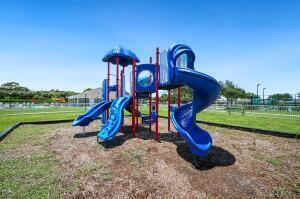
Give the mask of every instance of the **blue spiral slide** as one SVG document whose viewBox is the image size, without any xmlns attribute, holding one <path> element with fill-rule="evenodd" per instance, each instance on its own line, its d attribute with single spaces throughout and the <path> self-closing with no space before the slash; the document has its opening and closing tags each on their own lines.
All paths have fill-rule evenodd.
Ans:
<svg viewBox="0 0 300 199">
<path fill-rule="evenodd" d="M 130 103 L 132 99 L 133 98 L 129 96 L 127 97 L 120 97 L 114 100 L 112 104 L 110 109 L 110 113 L 109 117 L 107 121 L 100 131 L 97 135 L 97 138 L 102 140 L 104 141 L 108 140 L 112 138 L 118 133 L 120 128 L 121 128 L 122 122 L 122 114 L 124 110 Z"/>
<path fill-rule="evenodd" d="M 108 102 L 104 101 L 97 104 L 90 109 L 85 113 L 79 116 L 73 121 L 72 126 L 88 126 L 90 122 L 91 122 L 97 119 L 101 113 L 102 113 L 110 107 L 112 102 Z"/>
<path fill-rule="evenodd" d="M 212 146 L 212 139 L 209 133 L 203 129 L 196 125 L 196 114 L 200 112 L 206 108 L 214 102 L 217 98 L 220 90 L 220 86 L 218 82 L 213 78 L 207 75 L 188 68 L 177 68 L 175 73 L 176 75 L 175 82 L 191 87 L 193 90 L 193 101 L 178 108 L 171 114 L 171 119 L 176 129 L 179 133 L 187 142 L 191 150 L 191 152 L 197 155 L 204 156 L 209 151 Z"/>
<path fill-rule="evenodd" d="M 169 80 L 172 84 L 180 86 L 187 86 L 193 89 L 193 98 L 192 102 L 188 103 L 177 108 L 171 113 L 171 119 L 174 126 L 179 133 L 186 141 L 192 153 L 201 156 L 205 156 L 212 146 L 212 137 L 208 132 L 201 128 L 196 124 L 196 114 L 202 111 L 213 103 L 217 98 L 220 92 L 220 84 L 213 78 L 203 73 L 196 71 L 194 68 L 195 55 L 191 48 L 185 45 L 181 44 L 176 44 L 169 48 L 168 53 Z M 177 60 L 183 56 L 181 55 L 186 55 L 186 60 L 185 64 L 178 64 Z"/>
</svg>

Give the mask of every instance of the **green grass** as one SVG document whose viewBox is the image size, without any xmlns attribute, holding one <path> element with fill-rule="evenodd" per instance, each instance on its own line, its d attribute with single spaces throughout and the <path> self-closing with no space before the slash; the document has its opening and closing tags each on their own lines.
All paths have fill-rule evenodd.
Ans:
<svg viewBox="0 0 300 199">
<path fill-rule="evenodd" d="M 127 150 L 122 152 L 122 156 L 127 160 L 128 160 L 130 164 L 137 164 L 141 162 L 143 157 L 144 157 L 145 152 L 146 153 L 144 149 L 140 148 L 135 148 L 133 149 Z"/>
<path fill-rule="evenodd" d="M 204 121 L 217 123 L 222 124 L 226 124 L 244 127 L 259 128 L 259 129 L 276 131 L 289 133 L 300 134 L 300 119 L 292 119 L 284 117 L 280 118 L 281 117 L 272 117 L 264 115 L 259 115 L 247 114 L 243 116 L 239 113 L 233 113 L 230 115 L 226 112 L 205 111 L 197 114 L 197 120 L 201 120 Z M 167 116 L 167 109 L 162 109 L 164 110 L 160 110 L 159 115 L 163 116 Z M 148 113 L 148 109 L 144 107 L 142 109 L 142 113 Z"/>
<path fill-rule="evenodd" d="M 54 187 L 53 184 L 58 174 L 57 172 L 55 175 L 53 165 L 58 164 L 52 159 L 53 155 L 48 152 L 39 152 L 27 158 L 22 157 L 1 161 L 0 166 L 0 172 L 1 170 L 0 179 L 0 188 L 1 186 L 0 194 L 1 198 L 13 198 L 21 196 L 27 198 L 45 198 L 51 196 L 57 196 L 57 187 Z"/>
<path fill-rule="evenodd" d="M 277 118 L 255 115 L 248 115 L 242 116 L 238 114 L 234 114 L 228 115 L 228 113 L 218 112 L 210 112 L 206 111 L 197 115 L 197 119 L 200 120 L 209 122 L 213 122 L 222 124 L 226 124 L 238 126 L 245 127 L 257 128 L 267 130 L 278 131 L 283 132 L 300 134 L 300 120 L 295 119 L 281 118 Z"/>
<path fill-rule="evenodd" d="M 280 161 L 278 159 L 272 158 L 274 159 L 271 158 L 269 159 L 267 159 L 266 162 L 274 166 L 277 166 L 278 165 Z"/>
<path fill-rule="evenodd" d="M 87 178 L 93 177 L 95 180 L 104 182 L 113 180 L 116 175 L 109 168 L 106 163 L 100 160 L 87 162 L 78 169 L 72 170 L 67 169 L 62 165 L 66 163 L 64 159 L 50 148 L 48 144 L 51 137 L 51 133 L 56 129 L 60 127 L 60 125 L 26 125 L 17 129 L 0 143 L 0 198 L 64 198 L 78 189 L 79 184 Z M 67 170 L 62 171 L 62 167 Z M 73 168 L 71 164 L 69 168 Z"/>
<path fill-rule="evenodd" d="M 0 112 L 0 132 L 4 131 L 6 129 L 12 125 L 18 122 L 29 122 L 33 121 L 50 120 L 58 120 L 73 119 L 79 115 L 80 114 L 84 112 L 84 109 L 80 108 L 71 109 L 67 108 L 61 108 L 57 109 L 42 109 L 32 110 L 34 109 L 28 110 L 29 109 L 22 110 L 18 110 L 18 113 L 31 113 L 33 112 L 38 114 L 22 115 L 13 115 L 1 116 L 1 115 L 10 113 L 16 113 L 16 110 L 1 110 Z M 66 113 L 61 113 L 61 111 L 69 111 L 72 110 L 76 112 Z M 52 112 L 50 113 L 38 113 L 40 112 Z"/>
<path fill-rule="evenodd" d="M 283 132 L 300 134 L 300 120 L 284 117 L 274 117 L 266 115 L 247 114 L 243 116 L 238 112 L 232 112 L 229 116 L 228 112 L 223 112 L 205 111 L 198 114 L 197 117 L 198 120 L 223 124 L 235 125 L 236 126 L 256 128 L 267 130 L 278 131 Z M 83 108 L 69 107 L 64 108 L 35 109 L 28 109 L 20 110 L 10 109 L 0 110 L 0 128 L 0 132 L 4 130 L 17 122 L 49 120 L 73 119 L 85 111 Z M 1 116 L 1 115 L 5 114 L 22 113 L 32 113 L 30 112 L 39 113 L 33 115 Z M 167 111 L 166 107 L 161 106 L 160 112 L 159 114 L 163 116 L 167 116 Z M 143 106 L 141 109 L 143 113 L 148 113 L 148 107 Z M 60 113 L 57 111 L 76 111 L 72 113 Z M 50 113 L 40 113 L 38 112 L 52 112 Z M 125 113 L 127 115 L 129 114 L 126 110 Z"/>
<path fill-rule="evenodd" d="M 45 125 L 34 128 L 28 126 L 18 129 L 12 134 L 11 134 L 9 139 L 5 139 L 0 145 L 0 154 L 10 153 L 12 155 L 4 155 L 0 157 L 0 198 L 41 198 L 58 197 L 59 191 L 58 181 L 62 178 L 58 168 L 61 160 L 54 158 L 54 153 L 47 150 L 39 149 L 38 151 L 30 150 L 31 147 L 43 141 L 42 137 L 55 127 L 52 125 Z M 20 146 L 27 148 L 29 152 L 25 153 L 15 153 L 14 150 L 20 149 Z"/>
<path fill-rule="evenodd" d="M 81 111 L 85 109 L 81 107 L 60 107 L 56 108 L 52 107 L 50 108 L 43 108 L 25 109 L 0 109 L 0 116 L 6 114 L 18 114 L 31 113 L 46 112 L 50 112 L 67 111 Z"/>
</svg>

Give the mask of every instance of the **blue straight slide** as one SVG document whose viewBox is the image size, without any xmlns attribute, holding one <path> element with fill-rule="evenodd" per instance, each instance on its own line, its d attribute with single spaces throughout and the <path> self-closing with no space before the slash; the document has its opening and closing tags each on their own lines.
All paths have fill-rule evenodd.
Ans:
<svg viewBox="0 0 300 199">
<path fill-rule="evenodd" d="M 118 133 L 122 123 L 122 114 L 124 110 L 130 103 L 132 99 L 132 97 L 120 97 L 116 99 L 115 99 L 112 104 L 110 109 L 110 113 L 109 117 L 107 121 L 100 131 L 97 135 L 97 139 L 98 138 L 104 141 L 111 139 Z"/>
<path fill-rule="evenodd" d="M 175 83 L 188 86 L 193 89 L 193 102 L 183 105 L 173 111 L 171 115 L 171 119 L 176 129 L 179 133 L 187 142 L 190 148 L 192 153 L 198 155 L 202 156 L 206 155 L 212 146 L 212 139 L 209 133 L 203 129 L 196 125 L 196 114 L 200 112 L 206 108 L 214 102 L 217 98 L 220 91 L 220 86 L 218 82 L 213 78 L 203 73 L 198 72 L 194 70 L 185 68 L 175 68 Z"/>
<path fill-rule="evenodd" d="M 110 107 L 112 102 L 108 102 L 104 101 L 97 104 L 90 109 L 85 113 L 79 116 L 73 121 L 72 126 L 88 126 L 90 122 L 91 122 L 97 119 L 101 113 L 102 113 Z"/>
</svg>

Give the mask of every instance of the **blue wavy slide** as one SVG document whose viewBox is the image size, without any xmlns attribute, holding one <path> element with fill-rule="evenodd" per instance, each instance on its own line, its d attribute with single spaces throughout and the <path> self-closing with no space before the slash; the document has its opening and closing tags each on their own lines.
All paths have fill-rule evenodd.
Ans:
<svg viewBox="0 0 300 199">
<path fill-rule="evenodd" d="M 179 133 L 186 141 L 190 148 L 192 153 L 198 155 L 202 156 L 206 155 L 212 146 L 212 139 L 209 133 L 203 129 L 196 125 L 196 114 L 200 112 L 206 108 L 214 102 L 217 98 L 219 94 L 220 90 L 220 86 L 218 82 L 213 78 L 203 73 L 198 72 L 192 69 L 184 68 L 175 68 L 175 83 L 188 86 L 193 89 L 193 102 L 183 105 L 173 111 L 171 115 L 171 119 L 176 129 Z"/>
<path fill-rule="evenodd" d="M 110 110 L 110 114 L 108 119 L 104 126 L 102 128 L 97 135 L 97 138 L 102 140 L 105 141 L 111 139 L 118 133 L 122 123 L 122 114 L 124 110 L 130 103 L 132 99 L 133 98 L 129 96 L 127 97 L 120 97 L 114 100 L 111 106 Z"/>
<path fill-rule="evenodd" d="M 90 122 L 91 122 L 97 119 L 101 113 L 102 113 L 110 107 L 112 102 L 109 102 L 105 101 L 97 104 L 90 109 L 85 113 L 79 116 L 73 121 L 72 126 L 88 126 Z"/>
</svg>

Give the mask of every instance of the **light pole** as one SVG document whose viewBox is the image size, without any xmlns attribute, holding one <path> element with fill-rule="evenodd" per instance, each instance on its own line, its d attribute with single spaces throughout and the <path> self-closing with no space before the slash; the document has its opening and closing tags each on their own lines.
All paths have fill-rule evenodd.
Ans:
<svg viewBox="0 0 300 199">
<path fill-rule="evenodd" d="M 257 84 L 257 98 L 258 96 L 258 87 L 262 84 Z"/>
<path fill-rule="evenodd" d="M 84 102 L 85 110 L 86 112 L 86 100 L 87 94 L 85 94 L 85 98 Z"/>
<path fill-rule="evenodd" d="M 265 103 L 264 92 L 266 88 L 264 86 L 263 91 L 263 105 L 265 105 Z"/>
</svg>

